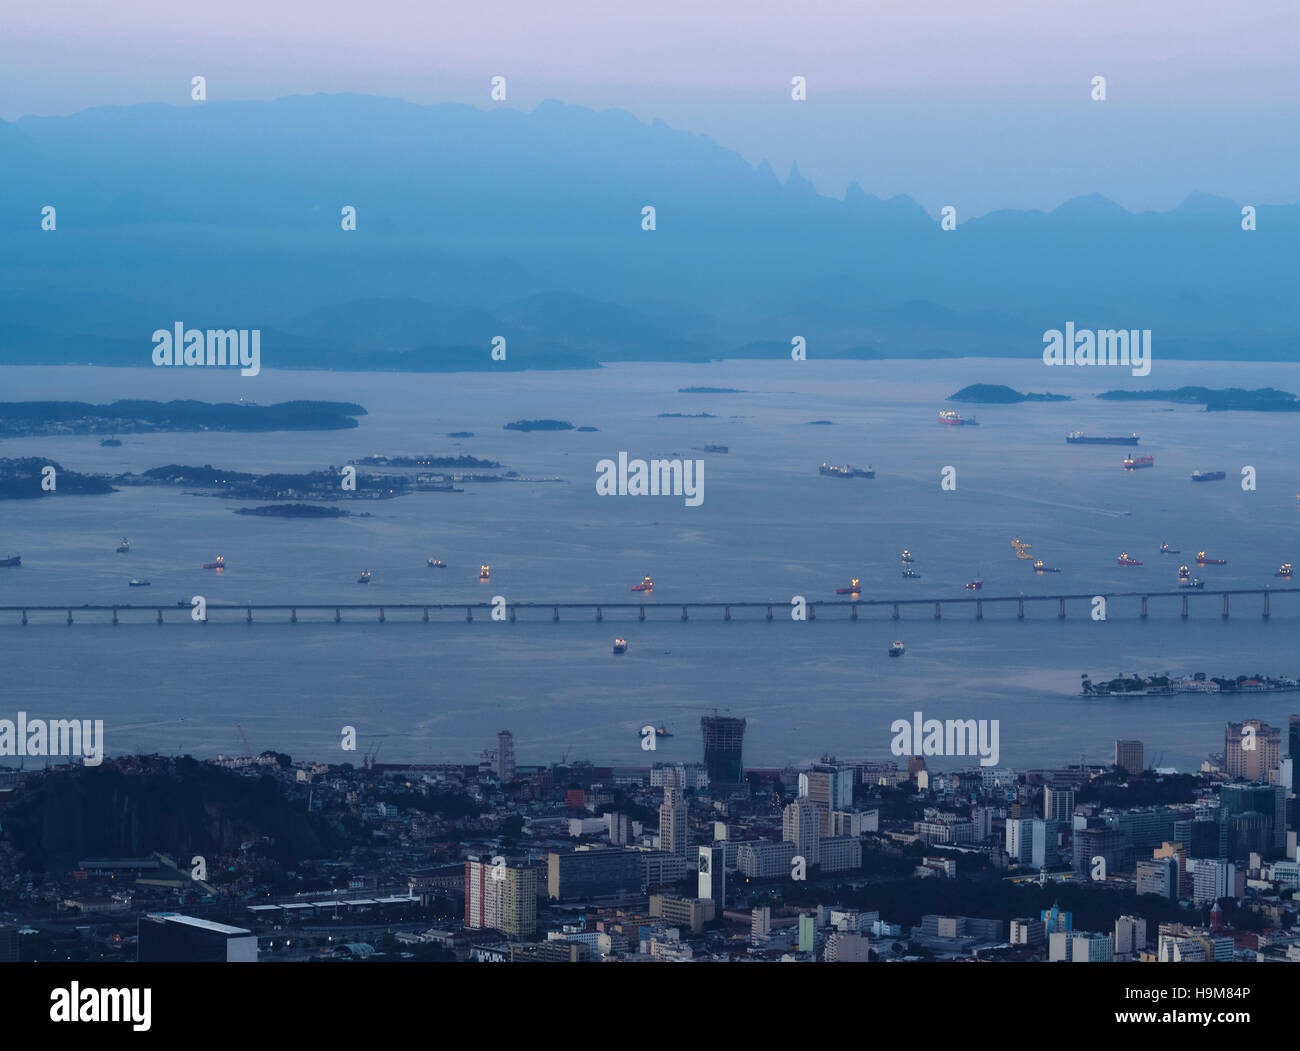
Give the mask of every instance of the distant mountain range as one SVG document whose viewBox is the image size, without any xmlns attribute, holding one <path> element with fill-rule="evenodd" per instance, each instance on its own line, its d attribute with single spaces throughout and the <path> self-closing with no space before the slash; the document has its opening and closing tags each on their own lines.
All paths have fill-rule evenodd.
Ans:
<svg viewBox="0 0 1300 1051">
<path fill-rule="evenodd" d="M 0 121 L 0 362 L 149 364 L 152 332 L 180 321 L 197 328 L 260 328 L 263 367 L 433 370 L 594 367 L 600 361 L 788 357 L 793 336 L 805 336 L 809 357 L 861 358 L 983 355 L 1040 358 L 1045 329 L 1151 328 L 1154 358 L 1296 360 L 1299 208 L 1194 195 L 1172 212 L 1132 214 L 1098 195 L 1071 200 L 1051 212 L 1001 210 L 946 230 L 909 197 L 880 200 L 851 183 L 843 200 L 822 196 L 794 169 L 783 183 L 765 162 L 756 168 L 710 139 L 616 111 L 598 112 L 548 101 L 530 113 L 347 95 L 313 95 L 267 101 L 96 108 L 68 117 Z M 1258 230 L 1241 230 L 1241 203 L 1256 205 Z M 357 208 L 357 230 L 339 228 L 344 205 Z M 39 229 L 46 204 L 56 207 L 57 231 Z M 506 361 L 489 357 L 494 336 L 506 339 Z M 642 230 L 642 207 L 656 208 L 656 230 Z"/>
</svg>

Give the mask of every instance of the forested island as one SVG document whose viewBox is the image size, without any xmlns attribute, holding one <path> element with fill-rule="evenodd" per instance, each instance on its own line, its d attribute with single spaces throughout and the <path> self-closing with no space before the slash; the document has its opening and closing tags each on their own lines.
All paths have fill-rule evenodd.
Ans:
<svg viewBox="0 0 1300 1051">
<path fill-rule="evenodd" d="M 63 468 L 61 464 L 48 458 L 29 457 L 25 458 L 0 458 L 0 499 L 33 499 L 58 495 L 91 495 L 111 493 L 116 491 L 109 480 L 100 476 L 82 474 Z M 46 489 L 42 483 L 48 476 L 52 481 L 54 489 Z M 52 476 L 45 473 L 45 467 L 54 468 Z"/>
<path fill-rule="evenodd" d="M 506 423 L 502 429 L 528 432 L 540 430 L 551 431 L 561 431 L 575 429 L 571 422 L 548 419 L 537 419 L 535 420 L 522 420 Z"/>
<path fill-rule="evenodd" d="M 120 400 L 106 405 L 71 401 L 0 402 L 0 436 L 64 435 L 69 434 L 119 434 L 197 431 L 231 431 L 254 432 L 285 430 L 332 430 L 358 427 L 356 416 L 367 415 L 365 408 L 355 403 L 316 401 L 289 401 L 266 406 L 237 403 L 207 403 L 189 400 L 162 402 L 142 400 Z"/>
<path fill-rule="evenodd" d="M 345 509 L 302 504 L 278 504 L 249 508 L 244 506 L 233 512 L 240 515 L 271 517 L 320 519 L 325 518 L 358 517 L 373 517 L 369 512 L 362 512 L 355 515 Z"/>
<path fill-rule="evenodd" d="M 718 418 L 713 414 L 705 412 L 694 414 L 687 414 L 676 412 L 666 412 L 658 414 L 658 418 L 692 419 L 713 418 Z"/>
<path fill-rule="evenodd" d="M 746 393 L 746 390 L 723 387 L 693 386 L 678 389 L 678 393 L 715 394 Z"/>
<path fill-rule="evenodd" d="M 1206 411 L 1300 411 L 1300 403 L 1294 393 L 1268 388 L 1249 390 L 1239 388 L 1213 389 L 1197 386 L 1185 386 L 1173 389 L 1113 390 L 1096 395 L 1100 399 L 1120 401 L 1162 401 L 1183 404 L 1203 404 Z"/>
<path fill-rule="evenodd" d="M 948 401 L 983 404 L 1014 404 L 1026 402 L 1061 402 L 1073 400 L 1071 396 L 1046 393 L 1021 393 L 1008 386 L 995 384 L 974 384 L 963 388 L 949 397 Z"/>
</svg>

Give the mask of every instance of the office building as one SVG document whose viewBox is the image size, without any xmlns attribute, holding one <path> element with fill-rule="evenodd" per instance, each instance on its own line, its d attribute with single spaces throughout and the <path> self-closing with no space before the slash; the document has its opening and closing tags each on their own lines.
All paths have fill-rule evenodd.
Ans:
<svg viewBox="0 0 1300 1051">
<path fill-rule="evenodd" d="M 1144 859 L 1136 862 L 1136 891 L 1137 895 L 1152 894 L 1167 900 L 1174 900 L 1180 891 L 1176 858 L 1164 857 L 1156 859 Z"/>
<path fill-rule="evenodd" d="M 1249 719 L 1239 723 L 1228 722 L 1225 731 L 1225 770 L 1229 777 L 1258 782 L 1271 782 L 1275 780 L 1281 754 L 1281 730 L 1257 719 Z"/>
<path fill-rule="evenodd" d="M 137 961 L 147 963 L 172 962 L 258 962 L 257 937 L 249 930 L 190 916 L 173 913 L 146 914 L 138 920 Z"/>
<path fill-rule="evenodd" d="M 859 838 L 850 836 L 822 837 L 818 845 L 819 869 L 824 873 L 853 871 L 862 868 L 862 843 Z"/>
<path fill-rule="evenodd" d="M 635 850 L 619 848 L 602 848 L 550 853 L 548 857 L 547 874 L 548 897 L 554 901 L 591 901 L 596 899 L 640 894 L 642 869 L 639 853 Z"/>
<path fill-rule="evenodd" d="M 669 786 L 664 788 L 664 799 L 659 809 L 660 833 L 660 849 L 671 854 L 685 856 L 689 846 L 688 808 L 683 788 Z"/>
<path fill-rule="evenodd" d="M 1116 740 L 1114 748 L 1114 765 L 1123 769 L 1131 775 L 1138 775 L 1144 768 L 1143 742 L 1134 740 Z"/>
<path fill-rule="evenodd" d="M 708 898 L 715 902 L 717 915 L 721 915 L 726 903 L 726 881 L 725 850 L 718 847 L 699 847 L 697 893 L 700 898 Z"/>
<path fill-rule="evenodd" d="M 737 868 L 740 874 L 751 879 L 762 879 L 789 878 L 792 870 L 791 862 L 797 853 L 795 843 L 780 841 L 757 840 L 740 843 L 737 853 Z"/>
<path fill-rule="evenodd" d="M 833 834 L 831 813 L 852 807 L 853 800 L 853 790 L 856 772 L 855 768 L 833 765 L 816 765 L 808 772 L 799 774 L 799 795 L 809 800 L 819 808 L 822 824 L 819 835 L 828 836 Z"/>
<path fill-rule="evenodd" d="M 715 715 L 701 718 L 704 752 L 704 762 L 711 787 L 717 792 L 742 786 L 744 782 L 743 765 L 743 741 L 746 719 Z"/>
<path fill-rule="evenodd" d="M 496 758 L 495 771 L 501 784 L 513 782 L 516 778 L 516 767 L 513 734 L 508 730 L 499 732 Z"/>
<path fill-rule="evenodd" d="M 1114 952 L 1117 959 L 1135 958 L 1145 951 L 1147 944 L 1147 922 L 1145 918 L 1128 915 L 1117 917 L 1114 933 Z"/>
<path fill-rule="evenodd" d="M 1054 788 L 1048 785 L 1044 791 L 1044 807 L 1043 818 L 1054 821 L 1063 826 L 1068 826 L 1071 822 L 1075 804 L 1075 792 L 1073 788 Z"/>
<path fill-rule="evenodd" d="M 1047 932 L 1045 922 L 1025 917 L 1013 919 L 1010 924 L 1010 936 L 1009 940 L 1012 945 L 1021 945 L 1029 947 L 1045 944 L 1047 939 Z"/>
<path fill-rule="evenodd" d="M 783 810 L 783 840 L 795 844 L 797 855 L 803 857 L 809 866 L 818 864 L 820 860 L 819 843 L 821 836 L 821 812 L 819 807 L 806 798 L 800 798 L 785 806 Z"/>
</svg>

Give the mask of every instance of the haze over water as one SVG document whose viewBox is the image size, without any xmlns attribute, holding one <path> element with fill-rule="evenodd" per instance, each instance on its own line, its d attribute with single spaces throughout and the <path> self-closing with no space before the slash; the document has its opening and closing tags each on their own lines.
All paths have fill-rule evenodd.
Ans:
<svg viewBox="0 0 1300 1051">
<path fill-rule="evenodd" d="M 176 463 L 261 472 L 312 470 L 371 454 L 472 454 L 528 476 L 562 476 L 559 484 L 466 484 L 464 494 L 429 493 L 344 505 L 375 517 L 311 522 L 235 516 L 231 510 L 256 502 L 205 498 L 153 487 L 0 504 L 0 549 L 22 552 L 23 566 L 0 571 L 0 605 L 152 602 L 167 608 L 168 624 L 154 625 L 152 607 L 110 627 L 106 614 L 81 614 L 70 629 L 60 611 L 0 624 L 7 681 L 0 713 L 105 719 L 108 752 L 239 753 L 238 721 L 253 747 L 338 762 L 340 727 L 353 724 L 367 747 L 382 739 L 381 761 L 472 761 L 501 728 L 514 731 L 521 764 L 578 758 L 623 765 L 700 757 L 699 716 L 717 706 L 748 718 L 746 763 L 772 766 L 821 756 L 889 758 L 890 722 L 911 716 L 1000 719 L 1002 764 L 1020 767 L 1109 759 L 1115 737 L 1143 739 L 1150 759 L 1187 769 L 1222 746 L 1224 721 L 1252 717 L 1283 725 L 1300 694 L 1083 700 L 1078 676 L 1157 671 L 1300 675 L 1300 595 L 1275 597 L 1266 622 L 1256 597 L 1238 597 L 1226 622 L 1217 597 L 1193 597 L 1191 619 L 1179 620 L 1177 597 L 1151 600 L 1151 618 L 1139 620 L 1137 599 L 1113 599 L 1107 623 L 1092 622 L 1082 601 L 1060 622 L 1054 605 L 987 604 L 978 623 L 970 606 L 906 608 L 898 623 L 881 610 L 822 609 L 810 624 L 790 621 L 790 596 L 825 602 L 856 576 L 864 598 L 970 598 L 963 584 L 982 576 L 982 597 L 1176 590 L 1175 569 L 1202 548 L 1229 565 L 1194 569 L 1208 588 L 1290 586 L 1271 576 L 1281 561 L 1298 561 L 1294 414 L 1203 413 L 1198 406 L 1095 401 L 994 406 L 945 404 L 946 396 L 974 381 L 1081 396 L 1112 388 L 1200 386 L 1300 389 L 1300 366 L 1279 363 L 1218 365 L 1158 360 L 1151 375 L 1137 380 L 1125 369 L 1045 368 L 1036 360 L 636 364 L 582 372 L 441 374 L 239 373 L 180 369 L 6 368 L 4 400 L 125 398 L 279 401 L 298 398 L 358 401 L 370 412 L 353 431 L 123 435 L 121 448 L 100 448 L 97 436 L 0 440 L 0 456 L 46 455 L 71 470 L 115 473 Z M 648 574 L 656 580 L 652 601 L 771 601 L 776 619 L 738 608 L 728 624 L 717 614 L 607 611 L 601 624 L 585 613 L 525 612 L 517 624 L 394 611 L 382 626 L 369 615 L 260 615 L 252 627 L 230 612 L 198 625 L 175 602 L 349 603 L 635 601 L 628 587 Z M 621 451 L 640 458 L 675 455 L 705 460 L 704 506 L 688 509 L 680 497 L 598 497 L 594 464 Z M 1139 434 L 1155 468 L 1125 473 L 1122 446 L 1067 447 L 1068 432 Z M 598 433 L 502 431 L 504 422 L 525 417 L 566 419 Z M 821 478 L 821 461 L 875 467 L 875 480 Z M 1012 535 L 1063 573 L 1038 576 L 1012 553 Z M 665 724 L 676 736 L 643 753 L 636 730 Z M 980 417 L 980 428 L 939 427 L 941 407 Z M 897 554 L 911 549 L 921 580 L 903 580 Z M 746 394 L 677 394 L 694 385 L 745 388 Z M 1225 482 L 1192 484 L 1195 468 L 1225 470 Z M 1241 491 L 1240 468 L 1256 467 L 1258 491 Z M 939 489 L 944 465 L 957 468 L 957 491 Z M 230 567 L 219 576 L 198 567 L 220 553 Z M 657 419 L 659 412 L 714 413 L 714 419 Z M 908 646 L 901 661 L 885 656 L 893 638 Z M 627 636 L 628 654 L 610 654 L 613 636 Z M 492 564 L 492 581 L 478 583 L 479 562 Z M 113 553 L 120 536 L 132 539 L 130 555 Z M 126 587 L 131 576 L 152 580 L 146 591 Z M 1120 550 L 1146 564 L 1118 567 Z M 1162 540 L 1183 554 L 1160 556 Z"/>
</svg>

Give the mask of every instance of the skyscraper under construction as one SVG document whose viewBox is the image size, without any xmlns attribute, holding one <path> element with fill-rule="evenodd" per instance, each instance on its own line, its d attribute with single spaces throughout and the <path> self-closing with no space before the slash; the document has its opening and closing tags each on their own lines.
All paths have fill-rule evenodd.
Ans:
<svg viewBox="0 0 1300 1051">
<path fill-rule="evenodd" d="M 701 719 L 704 753 L 704 761 L 712 790 L 717 792 L 744 785 L 744 779 L 742 755 L 743 739 L 746 722 L 744 718 L 719 716 L 715 713 L 711 716 L 706 716 Z"/>
</svg>

